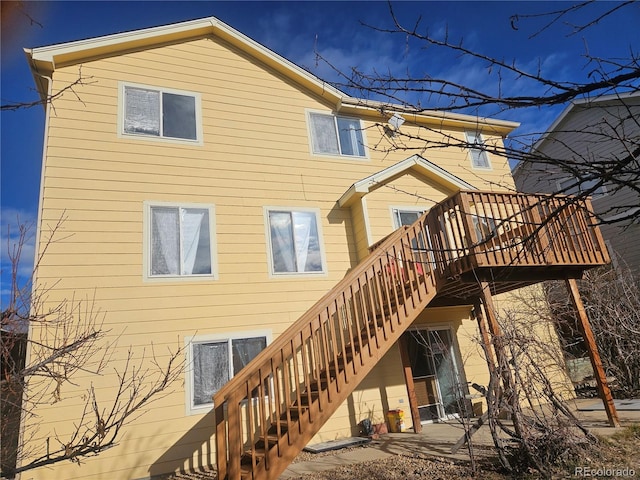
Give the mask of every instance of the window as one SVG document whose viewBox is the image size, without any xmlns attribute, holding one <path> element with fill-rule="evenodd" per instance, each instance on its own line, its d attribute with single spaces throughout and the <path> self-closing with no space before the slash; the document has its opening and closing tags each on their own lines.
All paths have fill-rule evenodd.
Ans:
<svg viewBox="0 0 640 480">
<path fill-rule="evenodd" d="M 320 234 L 318 226 L 318 215 L 317 211 L 299 210 L 274 210 L 267 209 L 268 230 L 272 273 L 277 274 L 306 273 L 323 273 L 324 269 L 320 241 Z"/>
<path fill-rule="evenodd" d="M 578 195 L 584 192 L 589 191 L 601 180 L 599 179 L 586 180 L 582 181 L 575 177 L 570 177 L 558 181 L 558 189 L 559 193 L 567 195 Z M 592 198 L 595 199 L 606 195 L 606 188 L 602 184 L 591 193 Z"/>
<path fill-rule="evenodd" d="M 411 225 L 416 222 L 425 211 L 425 209 L 409 210 L 399 209 L 395 208 L 392 209 L 394 222 L 394 227 L 398 228 L 405 225 Z"/>
<path fill-rule="evenodd" d="M 425 223 L 424 231 L 419 233 L 411 242 L 413 257 L 418 273 L 431 270 L 431 265 L 435 265 L 435 261 L 433 249 L 428 227 Z M 409 226 L 416 222 L 424 213 L 427 209 L 408 209 L 392 208 L 395 229 L 404 226 Z"/>
<path fill-rule="evenodd" d="M 335 116 L 330 114 L 310 113 L 309 118 L 313 153 L 318 154 L 337 155 L 359 157 L 366 157 L 363 138 L 362 127 L 359 119 Z"/>
<path fill-rule="evenodd" d="M 230 336 L 230 338 L 201 337 L 187 338 L 190 370 L 187 383 L 187 390 L 189 410 L 213 406 L 212 396 L 237 374 L 267 346 L 268 334 L 243 337 Z"/>
<path fill-rule="evenodd" d="M 467 131 L 466 134 L 467 141 L 470 146 L 470 152 L 472 167 L 475 168 L 490 169 L 491 167 L 487 153 L 484 149 L 484 142 L 480 133 Z"/>
<path fill-rule="evenodd" d="M 197 141 L 201 140 L 200 115 L 200 98 L 198 94 L 171 90 L 129 85 L 122 85 L 121 94 L 123 98 L 122 133 L 128 135 L 134 135 L 191 141 Z"/>
<path fill-rule="evenodd" d="M 147 212 L 147 236 L 148 240 L 147 268 L 149 277 L 177 277 L 214 276 L 213 219 L 213 206 L 203 205 L 146 204 Z"/>
</svg>

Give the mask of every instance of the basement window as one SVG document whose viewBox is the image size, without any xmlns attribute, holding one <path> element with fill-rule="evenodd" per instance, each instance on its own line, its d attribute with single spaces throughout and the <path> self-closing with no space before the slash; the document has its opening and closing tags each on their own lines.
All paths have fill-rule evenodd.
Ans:
<svg viewBox="0 0 640 480">
<path fill-rule="evenodd" d="M 213 405 L 212 397 L 230 380 L 236 375 L 267 346 L 270 334 L 266 332 L 262 334 L 251 334 L 231 335 L 227 337 L 205 336 L 186 338 L 189 347 L 187 350 L 189 371 L 187 384 L 188 406 L 189 413 L 196 413 L 201 409 L 210 409 Z"/>
</svg>

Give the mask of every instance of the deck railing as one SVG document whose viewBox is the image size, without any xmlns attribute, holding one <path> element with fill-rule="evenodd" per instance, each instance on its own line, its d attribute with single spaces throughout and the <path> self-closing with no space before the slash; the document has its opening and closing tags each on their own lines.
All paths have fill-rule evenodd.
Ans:
<svg viewBox="0 0 640 480">
<path fill-rule="evenodd" d="M 595 224 L 590 200 L 559 196 L 469 191 L 462 191 L 433 207 L 421 220 L 431 242 L 426 248 L 433 253 L 431 260 L 439 275 L 449 278 L 481 267 L 517 267 L 572 266 L 588 267 L 609 263 L 609 258 L 605 244 Z"/>
<path fill-rule="evenodd" d="M 459 193 L 438 204 L 411 226 L 401 228 L 373 246 L 371 254 L 214 395 L 218 478 L 276 478 L 286 467 L 426 306 L 436 297 L 438 288 L 451 277 L 476 268 L 525 265 L 578 264 L 587 267 L 607 262 L 608 258 L 599 232 L 594 229 L 589 201 L 516 194 L 503 194 L 473 191 Z"/>
</svg>

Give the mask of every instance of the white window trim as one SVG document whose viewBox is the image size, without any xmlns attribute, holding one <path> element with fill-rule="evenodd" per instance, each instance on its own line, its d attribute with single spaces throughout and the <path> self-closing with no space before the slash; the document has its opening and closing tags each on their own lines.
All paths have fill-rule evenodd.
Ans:
<svg viewBox="0 0 640 480">
<path fill-rule="evenodd" d="M 193 402 L 193 352 L 192 347 L 194 343 L 203 343 L 227 341 L 238 339 L 243 339 L 265 337 L 266 341 L 266 347 L 268 347 L 272 341 L 272 330 L 267 329 L 263 330 L 255 330 L 229 333 L 211 334 L 188 336 L 184 337 L 186 358 L 185 369 L 185 409 L 186 415 L 204 414 L 210 412 L 214 407 L 213 402 L 209 404 L 194 406 Z"/>
<path fill-rule="evenodd" d="M 390 206 L 390 212 L 392 223 L 392 228 L 396 229 L 400 228 L 400 225 L 397 225 L 395 211 L 406 212 L 416 212 L 423 213 L 429 210 L 429 208 L 425 206 L 426 207 L 417 206 Z"/>
<path fill-rule="evenodd" d="M 390 206 L 390 214 L 392 218 L 392 225 L 395 231 L 401 226 L 397 224 L 397 218 L 394 211 L 424 213 L 430 210 L 430 208 L 425 206 L 415 206 Z M 428 265 L 424 270 L 431 271 L 435 269 L 436 262 L 432 245 L 432 241 L 429 235 L 429 229 L 427 225 L 425 235 L 427 244 L 425 248 L 429 249 L 425 252 L 428 257 L 427 261 Z"/>
<path fill-rule="evenodd" d="M 148 282 L 186 282 L 216 280 L 218 279 L 218 265 L 215 214 L 215 205 L 207 204 L 154 201 L 143 201 L 143 281 Z M 151 235 L 152 231 L 151 224 L 151 207 L 164 207 L 189 208 L 207 209 L 209 212 L 209 216 L 211 267 L 211 274 L 183 275 L 171 275 L 155 276 L 150 274 L 151 262 Z"/>
<path fill-rule="evenodd" d="M 326 277 L 328 273 L 327 266 L 326 255 L 323 238 L 324 238 L 319 208 L 280 206 L 265 206 L 263 210 L 268 264 L 269 278 L 276 279 L 289 279 L 293 277 Z M 274 272 L 274 261 L 272 249 L 269 215 L 270 211 L 293 212 L 311 212 L 315 214 L 318 233 L 318 241 L 320 250 L 322 269 L 320 272 Z"/>
<path fill-rule="evenodd" d="M 488 151 L 482 150 L 487 160 L 488 165 L 487 167 L 481 166 L 475 166 L 473 159 L 472 150 L 478 150 L 467 145 L 469 161 L 472 169 L 477 170 L 482 170 L 486 171 L 493 170 L 492 164 L 491 157 Z M 479 132 L 475 132 L 465 131 L 465 139 L 468 145 L 470 143 L 469 134 L 475 135 L 480 141 L 482 145 L 486 145 L 483 135 Z"/>
<path fill-rule="evenodd" d="M 118 104 L 117 127 L 117 134 L 118 138 L 129 139 L 139 139 L 158 142 L 183 144 L 192 145 L 203 145 L 202 109 L 201 104 L 201 93 L 180 90 L 156 86 L 119 81 L 118 84 Z M 124 130 L 125 108 L 125 87 L 130 87 L 157 91 L 161 93 L 169 93 L 194 97 L 195 98 L 196 132 L 196 140 L 176 138 L 132 133 L 126 133 Z"/>
<path fill-rule="evenodd" d="M 564 187 L 562 186 L 563 182 L 567 182 L 572 181 L 577 184 L 579 183 L 579 179 L 575 177 L 564 177 L 556 180 L 556 186 L 557 190 L 556 191 L 563 195 L 576 195 L 574 194 L 569 194 L 562 191 Z M 607 186 L 603 185 L 598 188 L 601 190 L 601 193 L 592 193 L 590 196 L 593 202 L 607 196 L 608 192 L 606 187 Z"/>
<path fill-rule="evenodd" d="M 346 159 L 360 161 L 370 161 L 366 131 L 360 118 L 353 116 L 336 114 L 335 112 L 329 111 L 306 109 L 305 112 L 307 126 L 308 136 L 309 151 L 312 156 L 317 156 L 327 158 L 338 159 L 342 160 Z M 335 122 L 336 117 L 340 117 L 348 119 L 358 120 L 360 124 L 360 129 L 364 151 L 364 156 L 347 155 L 339 154 L 338 155 L 327 153 L 315 153 L 313 146 L 313 131 L 311 125 L 311 114 L 313 113 L 321 115 L 332 116 Z M 340 147 L 338 138 L 338 140 L 339 149 Z"/>
</svg>

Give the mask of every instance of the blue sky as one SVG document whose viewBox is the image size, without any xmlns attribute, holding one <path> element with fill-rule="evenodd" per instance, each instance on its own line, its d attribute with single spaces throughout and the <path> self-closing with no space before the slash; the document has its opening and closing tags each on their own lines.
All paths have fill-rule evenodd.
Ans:
<svg viewBox="0 0 640 480">
<path fill-rule="evenodd" d="M 215 16 L 248 36 L 321 77 L 331 80 L 337 77 L 327 65 L 316 61 L 314 48 L 342 72 L 357 67 L 366 71 L 377 70 L 446 77 L 471 85 L 485 86 L 496 80 L 488 75 L 485 66 L 433 48 L 425 48 L 400 36 L 375 32 L 360 23 L 389 28 L 391 23 L 387 2 L 300 2 L 130 1 L 49 1 L 45 2 L 25 2 L 24 9 L 41 25 L 31 24 L 29 17 L 21 14 L 10 16 L 2 12 L 1 104 L 37 99 L 34 84 L 22 48 L 54 44 L 210 16 Z M 630 48 L 638 49 L 640 42 L 640 5 L 634 5 L 605 18 L 597 25 L 577 35 L 567 36 L 573 29 L 561 21 L 532 39 L 527 38 L 545 23 L 540 19 L 520 19 L 517 31 L 511 27 L 510 16 L 553 11 L 570 4 L 561 2 L 416 2 L 394 2 L 394 8 L 399 19 L 409 27 L 422 15 L 422 25 L 430 34 L 463 41 L 470 48 L 496 57 L 514 61 L 533 71 L 540 65 L 543 72 L 563 80 L 582 80 L 591 72 L 583 56 L 587 48 L 591 55 L 604 58 L 628 57 Z M 40 107 L 3 112 L 1 116 L 1 163 L 2 275 L 3 303 L 7 279 L 7 224 L 36 221 L 38 203 L 44 121 L 44 110 Z M 523 124 L 514 135 L 543 131 L 562 110 L 558 108 L 503 112 L 498 118 L 517 121 Z M 598 2 L 570 20 L 577 22 L 611 7 L 614 2 Z M 507 83 L 512 92 L 525 92 L 532 87 L 522 80 Z M 33 249 L 30 243 L 24 251 L 24 260 L 32 258 Z M 31 267 L 26 261 L 22 268 L 24 274 Z M 429 99 L 423 99 L 422 106 L 429 106 Z"/>
</svg>

